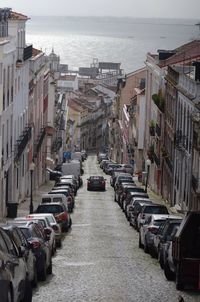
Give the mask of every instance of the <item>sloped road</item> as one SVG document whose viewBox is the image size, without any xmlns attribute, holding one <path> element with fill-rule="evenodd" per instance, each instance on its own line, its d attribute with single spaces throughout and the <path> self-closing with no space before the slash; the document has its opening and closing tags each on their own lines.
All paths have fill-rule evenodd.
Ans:
<svg viewBox="0 0 200 302">
<path fill-rule="evenodd" d="M 200 301 L 200 297 L 197 293 L 191 292 L 178 292 L 175 287 L 175 283 L 167 281 L 157 261 L 138 248 L 138 233 L 131 228 L 127 222 L 125 217 L 118 205 L 113 200 L 113 190 L 109 184 L 109 177 L 107 177 L 107 188 L 106 192 L 88 192 L 86 188 L 86 180 L 89 175 L 103 175 L 102 171 L 97 164 L 96 156 L 90 156 L 84 163 L 84 186 L 80 189 L 76 198 L 76 207 L 72 216 L 73 223 L 72 229 L 66 236 L 63 242 L 63 247 L 59 250 L 53 260 L 53 275 L 45 282 L 39 284 L 38 288 L 34 292 L 33 301 L 36 302 L 73 302 L 92 302 L 96 301 L 100 302 L 127 302 L 131 301 L 146 302 L 155 302 L 159 301 L 166 302 L 178 302 L 180 294 L 186 302 L 195 302 Z"/>
</svg>

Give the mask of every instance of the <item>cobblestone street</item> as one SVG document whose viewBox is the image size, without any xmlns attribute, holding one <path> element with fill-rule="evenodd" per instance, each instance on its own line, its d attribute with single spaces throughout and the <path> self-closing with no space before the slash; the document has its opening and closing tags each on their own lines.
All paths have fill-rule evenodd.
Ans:
<svg viewBox="0 0 200 302">
<path fill-rule="evenodd" d="M 43 302 L 47 301 L 66 302 L 78 301 L 83 302 L 95 301 L 114 302 L 136 301 L 145 302 L 147 301 L 152 302 L 160 301 L 165 302 L 178 302 L 180 294 L 186 302 L 195 302 L 200 301 L 200 297 L 198 293 L 188 291 L 184 292 L 180 292 L 176 290 L 174 282 L 167 281 L 157 261 L 138 248 L 138 233 L 130 226 L 125 217 L 118 204 L 114 202 L 114 194 L 109 182 L 109 176 L 106 176 L 107 180 L 107 190 L 104 192 L 88 192 L 86 188 L 86 182 L 89 175 L 102 175 L 103 173 L 97 163 L 96 156 L 90 156 L 84 163 L 84 168 L 85 172 L 83 177 L 84 185 L 78 192 L 76 199 L 76 207 L 72 216 L 73 223 L 71 231 L 64 237 L 62 249 L 58 250 L 56 255 L 53 259 L 53 272 L 52 276 L 48 278 L 46 282 L 41 282 L 38 287 L 34 292 L 33 298 L 33 302 Z"/>
</svg>

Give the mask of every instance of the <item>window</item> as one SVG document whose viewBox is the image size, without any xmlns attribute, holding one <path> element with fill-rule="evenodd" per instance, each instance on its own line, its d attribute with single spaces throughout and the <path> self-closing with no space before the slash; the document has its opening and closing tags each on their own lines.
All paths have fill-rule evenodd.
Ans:
<svg viewBox="0 0 200 302">
<path fill-rule="evenodd" d="M 8 253 L 13 254 L 11 255 L 17 256 L 17 252 L 15 247 L 13 243 L 9 237 L 5 232 L 2 232 L 1 234 L 6 244 L 8 251 Z"/>
</svg>

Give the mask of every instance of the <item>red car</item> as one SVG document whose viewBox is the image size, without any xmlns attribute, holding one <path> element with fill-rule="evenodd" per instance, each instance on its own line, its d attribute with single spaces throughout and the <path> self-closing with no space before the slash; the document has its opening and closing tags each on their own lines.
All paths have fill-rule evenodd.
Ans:
<svg viewBox="0 0 200 302">
<path fill-rule="evenodd" d="M 93 190 L 100 190 L 105 191 L 106 187 L 106 178 L 105 180 L 103 176 L 90 176 L 88 180 L 87 178 L 87 189 L 88 191 Z"/>
</svg>

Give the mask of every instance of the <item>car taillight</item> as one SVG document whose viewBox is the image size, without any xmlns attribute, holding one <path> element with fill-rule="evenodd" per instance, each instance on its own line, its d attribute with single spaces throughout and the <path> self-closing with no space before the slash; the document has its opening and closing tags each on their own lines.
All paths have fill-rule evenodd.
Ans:
<svg viewBox="0 0 200 302">
<path fill-rule="evenodd" d="M 63 212 L 57 215 L 55 216 L 57 217 L 55 217 L 58 222 L 64 221 L 67 220 L 68 216 L 66 212 Z"/>
<path fill-rule="evenodd" d="M 159 228 L 153 227 L 148 227 L 148 231 L 154 234 L 156 234 L 158 229 Z"/>
<path fill-rule="evenodd" d="M 40 247 L 41 245 L 39 241 L 35 240 L 33 241 L 31 241 L 30 244 L 33 249 L 36 249 Z"/>
</svg>

